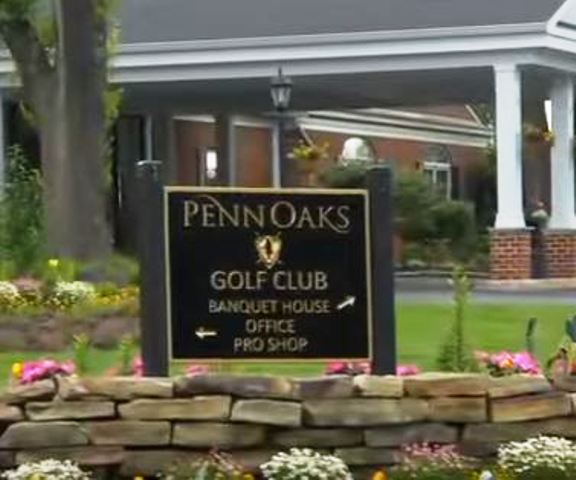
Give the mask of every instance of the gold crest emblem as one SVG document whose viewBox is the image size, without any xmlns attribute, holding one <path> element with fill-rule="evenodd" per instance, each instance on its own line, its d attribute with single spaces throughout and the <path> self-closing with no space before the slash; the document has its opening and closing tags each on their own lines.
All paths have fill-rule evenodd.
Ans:
<svg viewBox="0 0 576 480">
<path fill-rule="evenodd" d="M 279 262 L 283 244 L 280 234 L 279 233 L 275 235 L 261 235 L 256 237 L 255 241 L 255 245 L 258 255 L 258 262 L 264 265 L 267 269 L 271 269 Z"/>
</svg>

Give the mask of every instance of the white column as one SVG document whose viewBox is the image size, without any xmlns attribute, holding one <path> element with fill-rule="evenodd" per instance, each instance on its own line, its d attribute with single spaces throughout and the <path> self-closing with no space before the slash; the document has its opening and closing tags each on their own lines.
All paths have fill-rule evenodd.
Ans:
<svg viewBox="0 0 576 480">
<path fill-rule="evenodd" d="M 521 74 L 516 65 L 496 65 L 494 69 L 495 79 L 496 114 L 497 168 L 497 212 L 495 229 L 514 229 L 525 228 L 523 208 L 522 159 L 522 114 L 521 91 Z"/>
<path fill-rule="evenodd" d="M 549 227 L 555 229 L 576 229 L 574 171 L 574 155 L 573 151 L 574 139 L 574 86 L 572 80 L 569 76 L 563 76 L 554 80 L 550 93 L 552 110 L 551 115 L 551 127 L 555 137 L 551 152 L 551 215 Z"/>
</svg>

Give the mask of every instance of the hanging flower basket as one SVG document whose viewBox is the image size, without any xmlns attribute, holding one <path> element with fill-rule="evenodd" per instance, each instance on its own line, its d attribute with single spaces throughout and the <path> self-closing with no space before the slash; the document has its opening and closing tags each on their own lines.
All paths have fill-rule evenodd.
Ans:
<svg viewBox="0 0 576 480">
<path fill-rule="evenodd" d="M 307 172 L 315 171 L 316 166 L 319 162 L 328 158 L 329 143 L 326 143 L 320 146 L 315 144 L 308 144 L 301 140 L 293 149 L 291 153 L 292 158 L 297 160 L 302 171 Z"/>
<path fill-rule="evenodd" d="M 527 142 L 540 144 L 553 145 L 555 136 L 553 132 L 549 130 L 538 127 L 532 124 L 523 124 L 523 137 Z"/>
</svg>

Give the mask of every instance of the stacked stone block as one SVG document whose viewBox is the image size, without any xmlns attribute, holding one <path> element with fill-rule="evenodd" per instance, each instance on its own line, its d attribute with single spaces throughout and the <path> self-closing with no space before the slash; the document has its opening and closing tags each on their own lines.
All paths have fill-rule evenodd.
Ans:
<svg viewBox="0 0 576 480">
<path fill-rule="evenodd" d="M 74 460 L 85 466 L 111 468 L 121 476 L 152 475 L 178 461 L 196 459 L 214 447 L 227 451 L 248 468 L 254 470 L 278 451 L 292 447 L 308 447 L 336 453 L 353 468 L 367 469 L 396 463 L 401 445 L 417 442 L 456 443 L 468 454 L 481 457 L 494 454 L 499 443 L 527 438 L 540 433 L 576 437 L 576 422 L 572 394 L 553 389 L 545 378 L 518 376 L 495 380 L 483 375 L 424 374 L 407 378 L 363 376 L 353 378 L 340 376 L 305 379 L 211 375 L 175 379 L 100 378 L 96 379 L 65 378 L 12 389 L 0 395 L 0 467 L 5 468 L 28 461 L 51 457 Z"/>
</svg>

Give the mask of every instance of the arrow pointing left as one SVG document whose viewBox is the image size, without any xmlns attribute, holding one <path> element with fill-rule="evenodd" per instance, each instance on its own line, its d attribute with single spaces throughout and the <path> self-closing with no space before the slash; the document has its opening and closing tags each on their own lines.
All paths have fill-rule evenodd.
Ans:
<svg viewBox="0 0 576 480">
<path fill-rule="evenodd" d="M 216 337 L 219 333 L 215 330 L 210 330 L 203 327 L 200 327 L 195 330 L 195 335 L 202 340 L 203 340 L 210 337 Z"/>
</svg>

